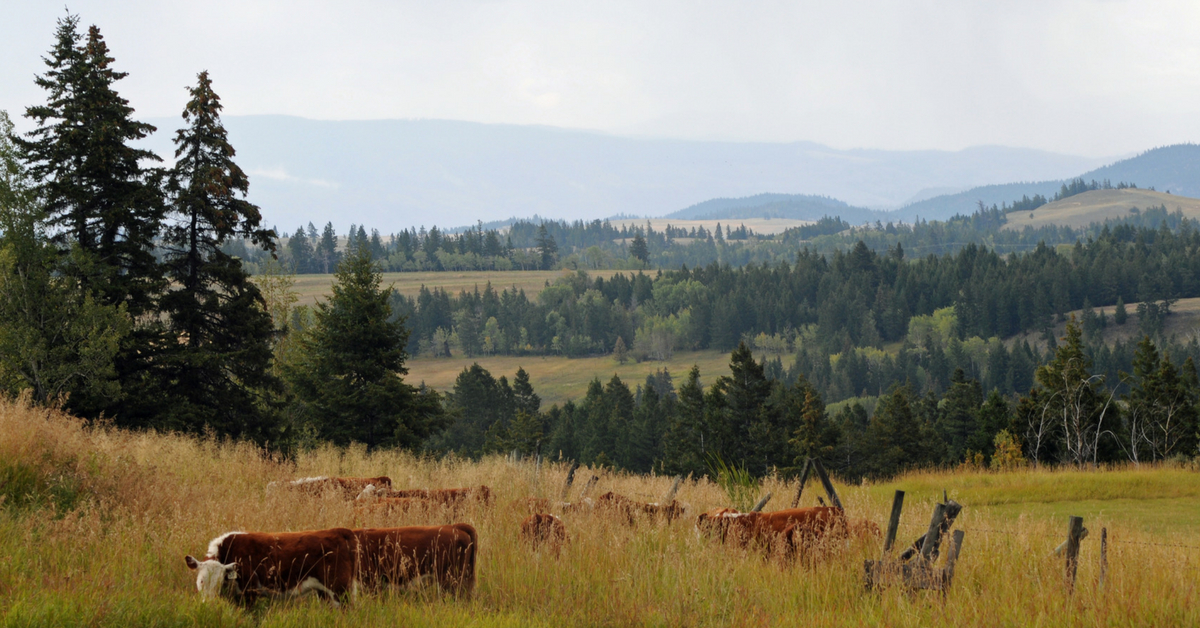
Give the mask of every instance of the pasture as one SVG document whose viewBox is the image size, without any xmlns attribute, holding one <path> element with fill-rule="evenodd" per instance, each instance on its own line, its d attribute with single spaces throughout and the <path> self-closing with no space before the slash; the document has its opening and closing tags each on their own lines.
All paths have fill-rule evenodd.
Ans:
<svg viewBox="0 0 1200 628">
<path fill-rule="evenodd" d="M 495 377 L 506 376 L 511 382 L 518 368 L 525 368 L 535 392 L 542 398 L 544 408 L 573 399 L 579 400 L 586 392 L 588 383 L 598 376 L 606 384 L 615 373 L 632 388 L 645 381 L 646 376 L 662 369 L 668 369 L 677 387 L 684 381 L 693 364 L 699 366 L 703 383 L 710 384 L 718 377 L 729 373 L 729 353 L 715 350 L 688 352 L 677 352 L 670 360 L 635 363 L 632 359 L 621 365 L 610 356 L 571 358 L 555 356 L 487 356 L 438 358 L 420 357 L 411 359 L 407 364 L 409 371 L 406 381 L 415 385 L 422 382 L 435 389 L 443 392 L 452 390 L 457 377 L 462 370 L 477 362 Z"/>
<path fill-rule="evenodd" d="M 1125 468 L 1101 472 L 1066 470 L 916 472 L 885 483 L 850 486 L 834 481 L 850 516 L 868 518 L 883 526 L 896 487 L 908 492 L 899 538 L 905 544 L 921 534 L 943 489 L 966 507 L 955 528 L 967 531 L 955 579 L 948 596 L 891 588 L 879 593 L 862 590 L 862 560 L 879 556 L 878 540 L 835 544 L 823 557 L 791 563 L 701 537 L 693 529 L 694 514 L 728 503 L 721 488 L 703 479 L 684 482 L 677 496 L 692 507 L 688 516 L 670 525 L 644 522 L 634 528 L 589 512 L 563 515 L 571 539 L 559 557 L 533 553 L 518 542 L 517 527 L 527 511 L 512 502 L 530 495 L 557 499 L 567 465 L 553 462 L 539 466 L 493 457 L 478 461 L 427 459 L 393 451 L 321 448 L 282 462 L 246 444 L 87 426 L 61 413 L 30 408 L 20 401 L 0 400 L 0 615 L 3 625 L 440 626 L 734 626 L 1195 625 L 1200 619 L 1195 601 L 1200 580 L 1199 473 L 1187 467 Z M 201 603 L 183 556 L 203 551 L 210 539 L 229 530 L 285 531 L 347 526 L 441 523 L 451 518 L 473 524 L 479 532 L 478 584 L 473 596 L 461 600 L 429 588 L 362 595 L 339 610 L 313 598 L 267 603 L 245 610 L 223 601 Z M 457 516 L 441 511 L 386 520 L 358 515 L 347 500 L 264 490 L 269 482 L 319 474 L 391 477 L 396 488 L 489 485 L 497 498 L 491 508 L 473 503 Z M 1050 554 L 1066 534 L 1066 514 L 1082 514 L 1093 535 L 1083 542 L 1076 594 L 1065 594 L 1062 560 Z M 638 499 L 655 500 L 666 492 L 671 478 L 603 472 L 593 495 L 610 490 Z M 796 483 L 769 477 L 758 490 L 776 494 L 767 511 L 785 506 Z M 1097 586 L 1099 527 L 1109 528 L 1109 573 L 1103 590 Z M 820 489 L 809 485 L 802 503 L 811 505 Z"/>
<path fill-rule="evenodd" d="M 1002 229 L 1021 230 L 1028 226 L 1036 229 L 1040 227 L 1053 224 L 1078 228 L 1086 227 L 1092 223 L 1102 223 L 1106 220 L 1120 220 L 1129 216 L 1134 208 L 1141 210 L 1165 206 L 1168 212 L 1180 211 L 1186 216 L 1194 220 L 1200 217 L 1200 200 L 1146 189 L 1109 189 L 1090 191 L 1071 196 L 1042 206 L 1032 212 L 1014 212 L 1007 215 L 1007 222 Z"/>
</svg>

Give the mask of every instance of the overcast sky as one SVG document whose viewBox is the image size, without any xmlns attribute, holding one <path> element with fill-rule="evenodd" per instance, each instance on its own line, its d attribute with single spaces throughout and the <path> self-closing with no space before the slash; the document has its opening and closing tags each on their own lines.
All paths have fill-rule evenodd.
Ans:
<svg viewBox="0 0 1200 628">
<path fill-rule="evenodd" d="M 983 144 L 1031 147 L 1094 157 L 1123 155 L 1160 145 L 1200 139 L 1200 2 L 1006 0 L 1002 2 L 799 2 L 499 1 L 367 2 L 237 1 L 174 2 L 72 0 L 68 7 L 104 33 L 120 68 L 131 75 L 117 86 L 142 117 L 178 115 L 196 73 L 208 68 L 229 115 L 277 113 L 320 119 L 432 118 L 572 127 L 638 136 L 783 142 L 809 139 L 839 148 L 954 149 Z M 63 10 L 61 2 L 8 0 L 0 12 L 0 107 L 15 115 L 45 96 L 33 83 Z"/>
</svg>

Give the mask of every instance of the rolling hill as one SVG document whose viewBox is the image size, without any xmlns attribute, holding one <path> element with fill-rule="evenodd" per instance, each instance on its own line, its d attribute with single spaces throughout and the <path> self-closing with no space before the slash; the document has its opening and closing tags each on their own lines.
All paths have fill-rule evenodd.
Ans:
<svg viewBox="0 0 1200 628">
<path fill-rule="evenodd" d="M 1161 206 L 1165 206 L 1169 212 L 1180 211 L 1189 218 L 1200 219 L 1200 199 L 1141 189 L 1111 189 L 1089 191 L 1047 204 L 1032 212 L 1016 212 L 1008 214 L 1005 229 L 1022 229 L 1027 226 L 1036 228 L 1050 224 L 1074 227 L 1085 227 L 1090 224 L 1125 218 L 1135 211 Z"/>
<path fill-rule="evenodd" d="M 1151 188 L 1189 197 L 1200 197 L 1200 144 L 1179 144 L 1149 150 L 1134 157 L 1082 173 L 1076 177 L 1089 181 L 1131 182 L 1144 189 Z M 969 214 L 976 210 L 979 200 L 987 205 L 1011 203 L 1025 195 L 1032 197 L 1036 194 L 1052 197 L 1068 179 L 1061 179 L 976 187 L 962 192 L 939 196 L 907 205 L 896 212 L 905 221 L 917 216 L 926 219 L 945 219 L 957 214 Z"/>
</svg>

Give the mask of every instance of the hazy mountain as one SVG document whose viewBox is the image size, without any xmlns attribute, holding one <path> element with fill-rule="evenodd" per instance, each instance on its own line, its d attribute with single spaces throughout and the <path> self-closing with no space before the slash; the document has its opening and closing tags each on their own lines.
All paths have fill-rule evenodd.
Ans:
<svg viewBox="0 0 1200 628">
<path fill-rule="evenodd" d="M 774 218 L 813 220 L 826 216 L 838 216 L 852 223 L 859 223 L 885 216 L 889 213 L 852 206 L 842 201 L 827 197 L 808 195 L 761 194 L 748 197 L 712 199 L 669 214 L 665 218 L 688 219 L 729 219 Z"/>
<path fill-rule="evenodd" d="M 749 143 L 632 138 L 555 128 L 432 120 L 320 121 L 282 116 L 226 116 L 225 121 L 240 164 L 251 176 L 251 200 L 261 205 L 268 223 L 291 230 L 301 223 L 333 221 L 340 232 L 353 222 L 391 230 L 412 225 L 456 226 L 536 214 L 550 218 L 585 219 L 622 214 L 658 216 L 709 199 L 756 195 L 765 191 L 833 197 L 859 207 L 896 207 L 927 188 L 970 186 L 1008 181 L 1061 179 L 1101 164 L 1100 160 L 1015 148 L 977 147 L 955 152 L 927 151 L 836 150 L 813 143 Z M 151 119 L 161 130 L 146 142 L 164 158 L 171 154 L 170 140 L 181 119 Z"/>
<path fill-rule="evenodd" d="M 1180 144 L 1148 150 L 1140 155 L 1076 175 L 1086 181 L 1102 181 L 1106 179 L 1115 184 L 1122 181 L 1136 184 L 1140 188 L 1154 188 L 1159 191 L 1192 197 L 1200 197 L 1200 144 Z M 943 219 L 956 214 L 968 214 L 976 209 L 980 200 L 989 206 L 1019 200 L 1024 194 L 1031 197 L 1038 194 L 1051 198 L 1068 179 L 1077 177 L 1036 182 L 981 186 L 959 193 L 940 196 L 907 205 L 896 213 L 906 221 L 916 216 L 927 219 Z"/>
</svg>

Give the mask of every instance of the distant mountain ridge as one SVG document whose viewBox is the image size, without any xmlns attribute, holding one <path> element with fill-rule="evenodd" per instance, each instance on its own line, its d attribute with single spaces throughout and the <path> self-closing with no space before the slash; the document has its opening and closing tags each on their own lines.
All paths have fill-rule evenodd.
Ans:
<svg viewBox="0 0 1200 628">
<path fill-rule="evenodd" d="M 893 213 L 906 221 L 918 217 L 930 220 L 948 218 L 956 214 L 969 214 L 977 209 L 979 200 L 988 205 L 1008 203 L 1038 194 L 1051 198 L 1069 179 L 1080 178 L 1088 182 L 1108 180 L 1114 184 L 1125 182 L 1136 184 L 1140 188 L 1153 188 L 1158 191 L 1191 197 L 1200 197 L 1200 145 L 1186 143 L 1150 149 L 1136 156 L 1085 172 L 1075 177 L 1055 180 L 982 186 L 954 194 L 940 196 L 907 205 Z"/>
<path fill-rule="evenodd" d="M 386 232 L 410 226 L 456 226 L 536 214 L 550 219 L 587 220 L 616 214 L 658 216 L 711 199 L 753 196 L 766 190 L 840 199 L 854 207 L 892 208 L 931 188 L 958 188 L 1009 181 L 1059 179 L 1103 164 L 1101 160 L 1028 149 L 985 146 L 953 151 L 838 150 L 810 142 L 766 143 L 633 138 L 559 128 L 431 120 L 325 121 L 270 115 L 223 117 L 239 164 L 250 176 L 250 200 L 260 205 L 267 223 L 290 231 L 310 221 L 318 225 L 332 219 L 339 232 L 353 223 L 377 227 Z M 173 154 L 171 138 L 181 122 L 177 117 L 146 120 L 161 129 L 144 144 L 165 158 Z M 816 209 L 808 200 L 793 199 L 771 211 L 798 213 L 802 205 Z"/>
</svg>

